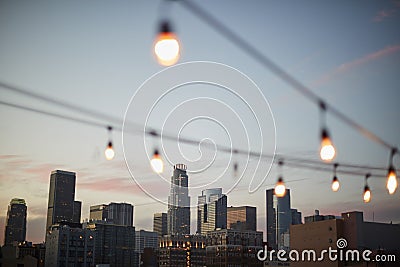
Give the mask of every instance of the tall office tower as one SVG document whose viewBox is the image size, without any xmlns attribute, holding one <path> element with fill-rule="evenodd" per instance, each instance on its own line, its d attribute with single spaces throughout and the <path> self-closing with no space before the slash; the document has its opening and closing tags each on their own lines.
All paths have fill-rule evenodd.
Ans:
<svg viewBox="0 0 400 267">
<path fill-rule="evenodd" d="M 73 222 L 74 208 L 75 186 L 76 178 L 76 174 L 73 172 L 64 171 L 60 170 L 56 170 L 51 173 L 50 179 L 50 183 L 48 204 L 47 221 L 46 226 L 46 230 L 50 229 L 51 225 L 61 222 Z"/>
<path fill-rule="evenodd" d="M 81 217 L 81 208 L 82 202 L 80 201 L 74 201 L 73 212 L 73 222 L 76 223 L 80 223 Z"/>
<path fill-rule="evenodd" d="M 222 194 L 222 188 L 215 188 L 211 189 L 202 190 L 202 195 L 198 197 L 198 201 L 197 212 L 198 216 L 197 221 L 197 234 L 204 234 L 210 231 L 213 231 L 217 229 L 227 229 L 227 199 L 226 195 Z"/>
<path fill-rule="evenodd" d="M 95 266 L 94 262 L 95 236 L 92 231 L 86 229 L 82 229 L 80 224 L 72 225 L 75 223 L 69 223 L 65 224 L 61 223 L 62 224 L 54 224 L 50 227 L 50 231 L 47 231 L 46 235 L 45 266 L 48 267 L 77 266 Z"/>
<path fill-rule="evenodd" d="M 117 225 L 110 222 L 102 221 L 92 221 L 84 224 L 84 228 L 88 229 L 92 232 L 96 239 L 96 242 L 94 250 L 94 264 L 89 266 L 94 266 L 104 264 L 117 267 L 134 266 L 132 267 L 138 266 L 135 251 L 135 227 L 124 225 Z"/>
<path fill-rule="evenodd" d="M 153 223 L 153 232 L 159 233 L 157 234 L 160 236 L 162 236 L 167 234 L 167 213 L 156 213 L 154 214 Z"/>
<path fill-rule="evenodd" d="M 256 231 L 257 229 L 256 207 L 248 206 L 240 206 L 238 207 L 228 207 L 227 210 L 227 228 L 230 229 L 243 230 L 247 230 Z"/>
<path fill-rule="evenodd" d="M 267 239 L 268 245 L 275 249 L 283 249 L 285 246 L 285 236 L 288 236 L 289 232 L 289 228 L 292 222 L 292 215 L 290 201 L 290 190 L 286 188 L 286 193 L 284 197 L 277 197 L 274 193 L 274 189 L 267 189 L 266 192 L 266 213 Z"/>
<path fill-rule="evenodd" d="M 113 202 L 108 205 L 107 210 L 107 215 L 106 220 L 113 223 L 114 224 L 118 225 L 133 226 L 133 205 L 126 203 L 113 203 Z"/>
<path fill-rule="evenodd" d="M 10 202 L 9 207 L 8 205 L 6 224 L 5 228 L 4 245 L 11 245 L 15 242 L 19 243 L 25 241 L 26 235 L 26 227 L 27 207 L 24 199 L 13 198 Z"/>
<path fill-rule="evenodd" d="M 183 164 L 175 164 L 173 174 L 171 178 L 171 183 L 170 196 L 168 196 L 168 202 L 167 225 L 167 231 L 169 235 L 185 235 L 190 234 L 190 198 L 188 194 L 188 177 L 186 173 L 187 166 Z"/>
<path fill-rule="evenodd" d="M 108 217 L 108 205 L 102 204 L 98 205 L 90 206 L 90 220 L 97 221 L 106 221 Z"/>
</svg>

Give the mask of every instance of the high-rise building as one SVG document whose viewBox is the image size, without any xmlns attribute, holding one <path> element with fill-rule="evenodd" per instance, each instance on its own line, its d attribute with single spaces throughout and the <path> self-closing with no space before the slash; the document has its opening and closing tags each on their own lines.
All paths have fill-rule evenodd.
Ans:
<svg viewBox="0 0 400 267">
<path fill-rule="evenodd" d="M 90 220 L 97 221 L 106 221 L 108 217 L 108 208 L 107 210 L 108 205 L 102 204 L 98 205 L 90 206 Z"/>
<path fill-rule="evenodd" d="M 82 202 L 80 201 L 74 201 L 73 212 L 73 222 L 76 223 L 80 223 L 81 219 L 81 208 Z"/>
<path fill-rule="evenodd" d="M 157 234 L 160 236 L 162 236 L 167 234 L 167 213 L 156 213 L 154 214 L 153 223 L 153 232 L 159 233 Z"/>
<path fill-rule="evenodd" d="M 107 221 L 111 222 L 114 224 L 118 225 L 133 226 L 133 205 L 126 203 L 115 203 L 113 202 L 108 205 L 107 210 Z"/>
<path fill-rule="evenodd" d="M 257 259 L 257 252 L 263 248 L 263 232 L 251 231 L 241 231 L 230 229 L 222 229 L 220 230 L 212 231 L 207 233 L 206 256 L 206 262 L 205 266 L 213 267 L 224 266 L 226 267 L 231 266 L 263 267 L 263 262 Z"/>
<path fill-rule="evenodd" d="M 290 198 L 290 189 L 286 189 L 286 194 L 282 197 L 277 197 L 274 193 L 274 189 L 267 189 L 266 192 L 266 227 L 268 247 L 269 246 L 274 249 L 288 249 L 289 245 L 289 228 L 291 224 L 293 224 L 292 218 L 292 214 Z M 298 215 L 293 216 L 298 220 Z"/>
<path fill-rule="evenodd" d="M 56 170 L 51 173 L 50 180 L 48 207 L 47 217 L 46 230 L 50 229 L 51 225 L 61 222 L 74 222 L 74 204 L 75 190 L 76 174 L 73 172 L 64 171 L 60 170 Z"/>
<path fill-rule="evenodd" d="M 188 176 L 186 172 L 187 167 L 183 164 L 176 164 L 174 167 L 173 174 L 171 178 L 171 185 L 170 194 L 168 197 L 167 229 L 168 235 L 185 235 L 190 234 L 190 198 L 188 194 Z"/>
<path fill-rule="evenodd" d="M 256 207 L 248 206 L 231 207 L 233 206 L 227 208 L 227 228 L 229 229 L 246 230 L 256 231 L 257 229 Z"/>
<path fill-rule="evenodd" d="M 222 188 L 214 188 L 210 189 L 202 190 L 202 195 L 198 197 L 197 216 L 198 214 L 197 223 L 197 234 L 204 234 L 210 231 L 213 231 L 217 229 L 227 229 L 227 196 L 222 193 Z"/>
<path fill-rule="evenodd" d="M 5 228 L 4 245 L 11 245 L 15 242 L 20 243 L 25 241 L 26 235 L 26 227 L 27 207 L 24 199 L 15 198 L 10 201 L 9 207 L 8 205 L 6 224 Z"/>
<path fill-rule="evenodd" d="M 124 225 L 117 225 L 110 222 L 102 221 L 92 221 L 84 224 L 84 228 L 89 229 L 96 238 L 96 242 L 94 250 L 94 261 L 95 265 L 108 264 L 111 266 L 119 267 L 130 266 L 138 266 L 137 255 L 135 252 L 135 227 Z"/>
<path fill-rule="evenodd" d="M 107 205 L 103 204 L 92 206 L 90 206 L 90 220 L 97 221 L 106 221 L 118 225 L 133 226 L 133 209 L 134 209 L 133 205 L 126 203 L 115 203 L 113 202 Z"/>
<path fill-rule="evenodd" d="M 53 224 L 50 229 L 46 234 L 46 244 L 45 267 L 52 267 L 75 266 L 94 266 L 94 261 L 95 237 L 91 231 L 86 229 L 82 229 L 82 224 L 68 223 L 62 224 Z"/>
</svg>

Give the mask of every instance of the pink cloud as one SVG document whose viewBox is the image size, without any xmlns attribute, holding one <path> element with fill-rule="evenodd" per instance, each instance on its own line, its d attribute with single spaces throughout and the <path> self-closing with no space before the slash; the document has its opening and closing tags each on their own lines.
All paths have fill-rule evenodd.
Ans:
<svg viewBox="0 0 400 267">
<path fill-rule="evenodd" d="M 311 87 L 317 87 L 327 83 L 337 76 L 342 73 L 344 73 L 358 66 L 363 65 L 371 61 L 376 60 L 382 57 L 398 52 L 400 49 L 400 44 L 396 44 L 398 45 L 389 46 L 385 48 L 372 53 L 366 55 L 361 58 L 345 63 L 341 65 L 335 69 L 322 76 L 321 78 L 311 83 Z"/>
<path fill-rule="evenodd" d="M 394 16 L 397 10 L 395 9 L 391 9 L 389 10 L 383 10 L 379 11 L 373 19 L 373 21 L 378 22 L 380 22 L 390 17 Z"/>
</svg>

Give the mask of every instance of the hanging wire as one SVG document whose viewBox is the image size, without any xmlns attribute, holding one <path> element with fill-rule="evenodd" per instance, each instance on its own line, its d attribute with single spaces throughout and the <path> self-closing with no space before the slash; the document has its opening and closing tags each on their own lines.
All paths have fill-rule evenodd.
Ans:
<svg viewBox="0 0 400 267">
<path fill-rule="evenodd" d="M 275 159 L 273 163 L 279 164 L 279 160 L 275 158 L 284 159 L 287 166 L 292 167 L 327 172 L 331 172 L 330 163 L 323 163 L 318 160 L 314 160 L 278 154 L 274 158 L 274 155 L 259 152 L 237 149 L 233 149 L 227 146 L 217 145 L 217 149 L 222 152 L 229 153 L 233 152 L 239 155 L 244 155 L 252 157 L 260 157 L 270 159 Z M 109 124 L 96 122 L 89 120 L 76 117 L 30 107 L 13 103 L 2 101 L 0 99 L 0 105 L 4 105 L 10 107 L 36 113 L 70 121 L 104 129 L 104 127 L 111 127 Z M 371 174 L 371 176 L 378 177 L 385 177 L 387 171 L 387 167 L 361 165 L 346 163 L 340 163 L 341 169 L 338 173 L 353 175 L 361 175 L 365 173 L 365 170 L 376 171 L 380 171 L 383 173 L 377 173 Z M 181 137 L 179 137 L 178 141 L 184 143 L 197 146 L 200 142 L 197 140 Z M 159 130 L 151 129 L 145 129 L 145 134 L 155 138 L 160 136 Z M 136 129 L 126 132 L 135 135 L 143 135 L 143 128 L 137 125 Z M 163 135 L 163 139 L 171 141 L 177 141 L 176 137 L 172 135 L 168 135 L 164 131 Z M 122 128 L 114 125 L 112 128 L 113 130 L 122 131 Z M 205 149 L 206 148 L 214 149 L 216 147 L 204 144 Z M 97 116 L 98 121 L 102 119 L 101 117 Z"/>
<path fill-rule="evenodd" d="M 218 32 L 224 36 L 254 59 L 288 84 L 294 89 L 310 100 L 318 105 L 324 103 L 326 110 L 329 111 L 340 120 L 356 130 L 366 137 L 375 142 L 389 149 L 395 149 L 398 151 L 396 147 L 387 142 L 352 119 L 332 105 L 330 105 L 298 80 L 296 79 L 257 49 L 248 42 L 222 23 L 215 17 L 202 8 L 194 1 L 177 1 L 185 8 L 208 24 Z"/>
</svg>

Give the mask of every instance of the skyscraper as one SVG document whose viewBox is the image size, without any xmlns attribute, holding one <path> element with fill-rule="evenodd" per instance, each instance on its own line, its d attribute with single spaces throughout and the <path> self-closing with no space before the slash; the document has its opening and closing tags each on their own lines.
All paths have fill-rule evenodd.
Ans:
<svg viewBox="0 0 400 267">
<path fill-rule="evenodd" d="M 292 216 L 290 200 L 290 190 L 286 188 L 286 193 L 284 197 L 277 197 L 274 193 L 274 189 L 267 189 L 266 192 L 266 225 L 267 239 L 268 245 L 275 249 L 284 249 L 284 238 L 285 234 L 289 234 L 289 228 L 292 223 Z"/>
<path fill-rule="evenodd" d="M 186 173 L 187 166 L 183 164 L 175 164 L 173 174 L 171 178 L 171 184 L 170 195 L 168 198 L 168 210 L 167 217 L 168 235 L 178 235 L 180 234 L 185 235 L 190 234 L 190 198 L 188 194 L 188 177 Z"/>
<path fill-rule="evenodd" d="M 26 227 L 27 207 L 24 199 L 13 198 L 11 201 L 7 211 L 7 217 L 6 221 L 5 232 L 4 245 L 12 245 L 14 241 L 19 243 L 25 241 L 26 235 Z"/>
<path fill-rule="evenodd" d="M 134 209 L 133 205 L 126 203 L 115 203 L 113 202 L 107 205 L 103 204 L 92 206 L 90 208 L 90 219 L 96 221 L 106 221 L 116 225 L 120 225 L 131 226 L 133 225 L 133 209 Z"/>
<path fill-rule="evenodd" d="M 74 202 L 75 190 L 76 174 L 73 172 L 64 171 L 60 170 L 56 170 L 51 173 L 50 179 L 50 183 L 48 205 L 47 221 L 46 226 L 46 230 L 50 229 L 51 225 L 55 224 L 59 222 L 74 222 Z"/>
<path fill-rule="evenodd" d="M 114 223 L 112 224 L 128 226 L 133 226 L 133 205 L 126 203 L 115 203 L 113 202 L 108 205 L 107 210 L 107 221 Z"/>
<path fill-rule="evenodd" d="M 249 230 L 256 231 L 257 229 L 256 211 L 256 207 L 248 206 L 241 206 L 237 207 L 228 207 L 227 210 L 227 229 L 245 230 Z"/>
<path fill-rule="evenodd" d="M 167 234 L 167 213 L 156 213 L 154 214 L 153 223 L 153 231 L 158 233 L 159 236 L 162 236 Z"/>
<path fill-rule="evenodd" d="M 210 231 L 213 231 L 217 229 L 227 229 L 227 199 L 226 195 L 222 194 L 222 188 L 215 188 L 211 189 L 202 190 L 202 195 L 198 197 L 198 201 L 197 212 L 198 216 L 197 221 L 197 234 L 204 234 Z"/>
</svg>

